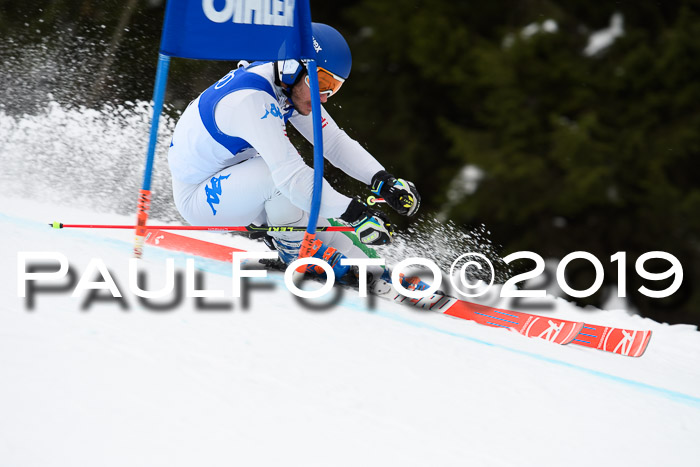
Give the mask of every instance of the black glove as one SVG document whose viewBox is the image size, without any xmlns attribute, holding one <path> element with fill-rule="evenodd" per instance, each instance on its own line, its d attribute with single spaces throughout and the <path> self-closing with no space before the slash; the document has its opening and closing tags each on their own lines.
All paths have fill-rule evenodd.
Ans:
<svg viewBox="0 0 700 467">
<path fill-rule="evenodd" d="M 371 191 L 375 194 L 384 198 L 387 203 L 401 215 L 412 216 L 418 211 L 421 199 L 414 184 L 403 179 L 397 179 L 386 171 L 382 170 L 373 176 L 372 180 Z"/>
<path fill-rule="evenodd" d="M 384 214 L 378 211 L 373 210 L 357 198 L 354 198 L 350 203 L 346 211 L 339 217 L 343 220 L 349 223 L 355 230 L 358 237 L 363 244 L 376 245 L 380 245 L 390 243 L 395 230 L 393 225 L 389 223 L 388 217 Z"/>
</svg>

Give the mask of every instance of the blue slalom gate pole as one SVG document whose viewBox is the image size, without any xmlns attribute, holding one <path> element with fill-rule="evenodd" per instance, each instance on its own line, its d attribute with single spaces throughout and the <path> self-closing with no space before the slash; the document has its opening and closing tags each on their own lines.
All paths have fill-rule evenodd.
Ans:
<svg viewBox="0 0 700 467">
<path fill-rule="evenodd" d="M 309 83 L 311 98 L 313 122 L 314 148 L 314 185 L 308 225 L 300 250 L 299 258 L 312 256 L 312 246 L 315 240 L 316 231 L 320 209 L 322 195 L 323 179 L 323 166 L 324 162 L 321 117 L 321 108 L 317 69 L 317 65 L 314 59 L 306 62 L 309 79 Z"/>
<path fill-rule="evenodd" d="M 317 69 L 317 65 L 314 59 L 316 55 L 312 42 L 311 15 L 308 2 L 299 2 L 299 23 L 301 46 L 301 57 L 306 59 L 307 70 L 309 78 L 310 95 L 311 99 L 314 142 L 314 184 L 308 225 L 300 250 L 299 257 L 307 257 L 312 256 L 312 246 L 315 240 L 316 231 L 322 196 L 323 176 L 323 166 L 324 160 L 321 118 L 321 107 Z M 301 273 L 297 269 L 297 277 Z"/>
<path fill-rule="evenodd" d="M 144 228 L 147 222 L 151 199 L 151 183 L 160 116 L 162 109 L 167 82 L 170 59 L 167 55 L 159 54 L 153 97 L 153 115 L 151 123 L 146 162 L 142 187 L 139 193 L 139 198 L 137 208 L 137 218 L 135 234 L 134 256 L 138 258 L 142 256 L 144 242 L 147 230 Z"/>
<path fill-rule="evenodd" d="M 317 65 L 314 60 L 310 60 L 307 65 L 310 87 L 313 118 L 314 152 L 314 185 L 310 215 L 309 224 L 306 231 L 314 235 L 316 229 L 320 208 L 322 194 L 324 166 L 323 146 L 320 97 L 317 72 Z"/>
<path fill-rule="evenodd" d="M 153 98 L 154 103 L 152 120 L 149 139 L 146 164 L 142 189 L 150 191 L 154 158 L 160 115 L 162 111 L 165 91 L 167 83 L 170 60 L 168 55 L 159 54 L 155 83 Z"/>
</svg>

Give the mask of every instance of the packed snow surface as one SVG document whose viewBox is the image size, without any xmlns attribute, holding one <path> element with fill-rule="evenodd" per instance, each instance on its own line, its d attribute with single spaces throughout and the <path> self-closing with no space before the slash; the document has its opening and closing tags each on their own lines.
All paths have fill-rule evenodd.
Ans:
<svg viewBox="0 0 700 467">
<path fill-rule="evenodd" d="M 700 335 L 694 326 L 669 326 L 618 311 L 582 310 L 565 301 L 552 298 L 552 316 L 654 331 L 648 349 L 641 358 L 624 357 L 574 345 L 561 346 L 384 300 L 360 298 L 354 290 L 345 290 L 338 303 L 322 311 L 301 305 L 285 287 L 280 273 L 251 281 L 247 304 L 231 297 L 230 265 L 213 261 L 195 260 L 204 278 L 201 290 L 224 290 L 224 298 L 205 298 L 206 303 L 227 305 L 230 310 L 204 310 L 192 297 L 158 312 L 144 307 L 128 290 L 133 231 L 50 229 L 48 222 L 129 224 L 134 218 L 4 196 L 2 202 L 0 342 L 0 466 L 41 466 L 342 465 L 483 465 L 487 466 L 692 465 L 700 455 Z M 116 300 L 88 301 L 89 289 L 71 298 L 71 290 L 36 293 L 33 311 L 18 293 L 18 252 L 58 252 L 66 256 L 79 280 L 93 258 L 101 258 L 123 294 L 126 310 Z M 165 284 L 165 258 L 175 258 L 177 271 L 184 271 L 187 256 L 148 246 L 139 267 L 148 278 L 147 290 L 157 290 Z M 199 237 L 244 248 L 262 249 L 244 238 L 210 233 Z M 107 290 L 99 290 L 98 297 L 112 297 Z M 85 280 L 99 280 L 94 270 Z"/>
</svg>

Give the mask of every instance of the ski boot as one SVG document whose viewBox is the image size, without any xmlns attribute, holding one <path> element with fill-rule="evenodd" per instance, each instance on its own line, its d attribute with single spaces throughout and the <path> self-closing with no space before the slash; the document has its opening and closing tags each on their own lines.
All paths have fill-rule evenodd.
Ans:
<svg viewBox="0 0 700 467">
<path fill-rule="evenodd" d="M 343 283 L 345 278 L 351 270 L 353 266 L 340 264 L 340 260 L 347 257 L 334 248 L 324 244 L 321 240 L 315 240 L 311 247 L 312 257 L 321 259 L 330 265 L 335 275 L 336 281 Z M 275 238 L 274 243 L 281 259 L 285 264 L 289 264 L 297 259 L 301 242 L 292 242 Z M 324 269 L 319 266 L 311 264 L 306 264 L 304 272 L 316 277 L 325 278 L 326 276 Z"/>
<path fill-rule="evenodd" d="M 370 293 L 377 295 L 384 295 L 391 292 L 397 292 L 392 284 L 391 271 L 387 267 L 379 277 L 369 277 L 368 286 Z M 411 291 L 416 290 L 420 291 L 428 289 L 430 285 L 424 282 L 417 276 L 407 277 L 403 274 L 400 274 L 401 285 L 406 289 Z"/>
</svg>

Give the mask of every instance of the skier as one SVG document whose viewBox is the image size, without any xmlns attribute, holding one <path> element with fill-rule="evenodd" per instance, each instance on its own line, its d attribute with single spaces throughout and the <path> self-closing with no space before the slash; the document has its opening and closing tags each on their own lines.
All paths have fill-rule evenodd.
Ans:
<svg viewBox="0 0 700 467">
<path fill-rule="evenodd" d="M 190 103 L 176 125 L 168 155 L 176 207 L 187 222 L 193 225 L 244 225 L 307 226 L 313 185 L 313 170 L 307 166 L 287 136 L 285 126 L 288 120 L 313 144 L 309 79 L 304 65 L 293 59 L 276 62 L 243 62 Z M 403 215 L 413 216 L 419 208 L 420 197 L 413 183 L 393 176 L 365 149 L 343 132 L 323 108 L 322 112 L 323 142 L 326 159 L 352 177 L 370 186 L 373 193 L 385 199 L 387 204 Z M 337 192 L 324 180 L 318 226 L 329 225 L 327 218 L 339 218 L 353 227 L 360 241 L 369 245 L 381 245 L 391 241 L 394 229 L 385 215 L 368 207 L 359 197 L 350 198 Z M 351 52 L 339 31 L 325 24 L 312 23 L 312 33 L 318 71 L 320 99 L 323 104 L 339 90 L 351 71 Z M 318 232 L 312 255 L 328 262 L 339 280 L 350 268 L 339 263 L 342 257 L 366 257 L 365 253 L 341 232 Z M 288 264 L 298 257 L 304 232 L 271 232 L 273 243 L 283 261 Z"/>
</svg>

